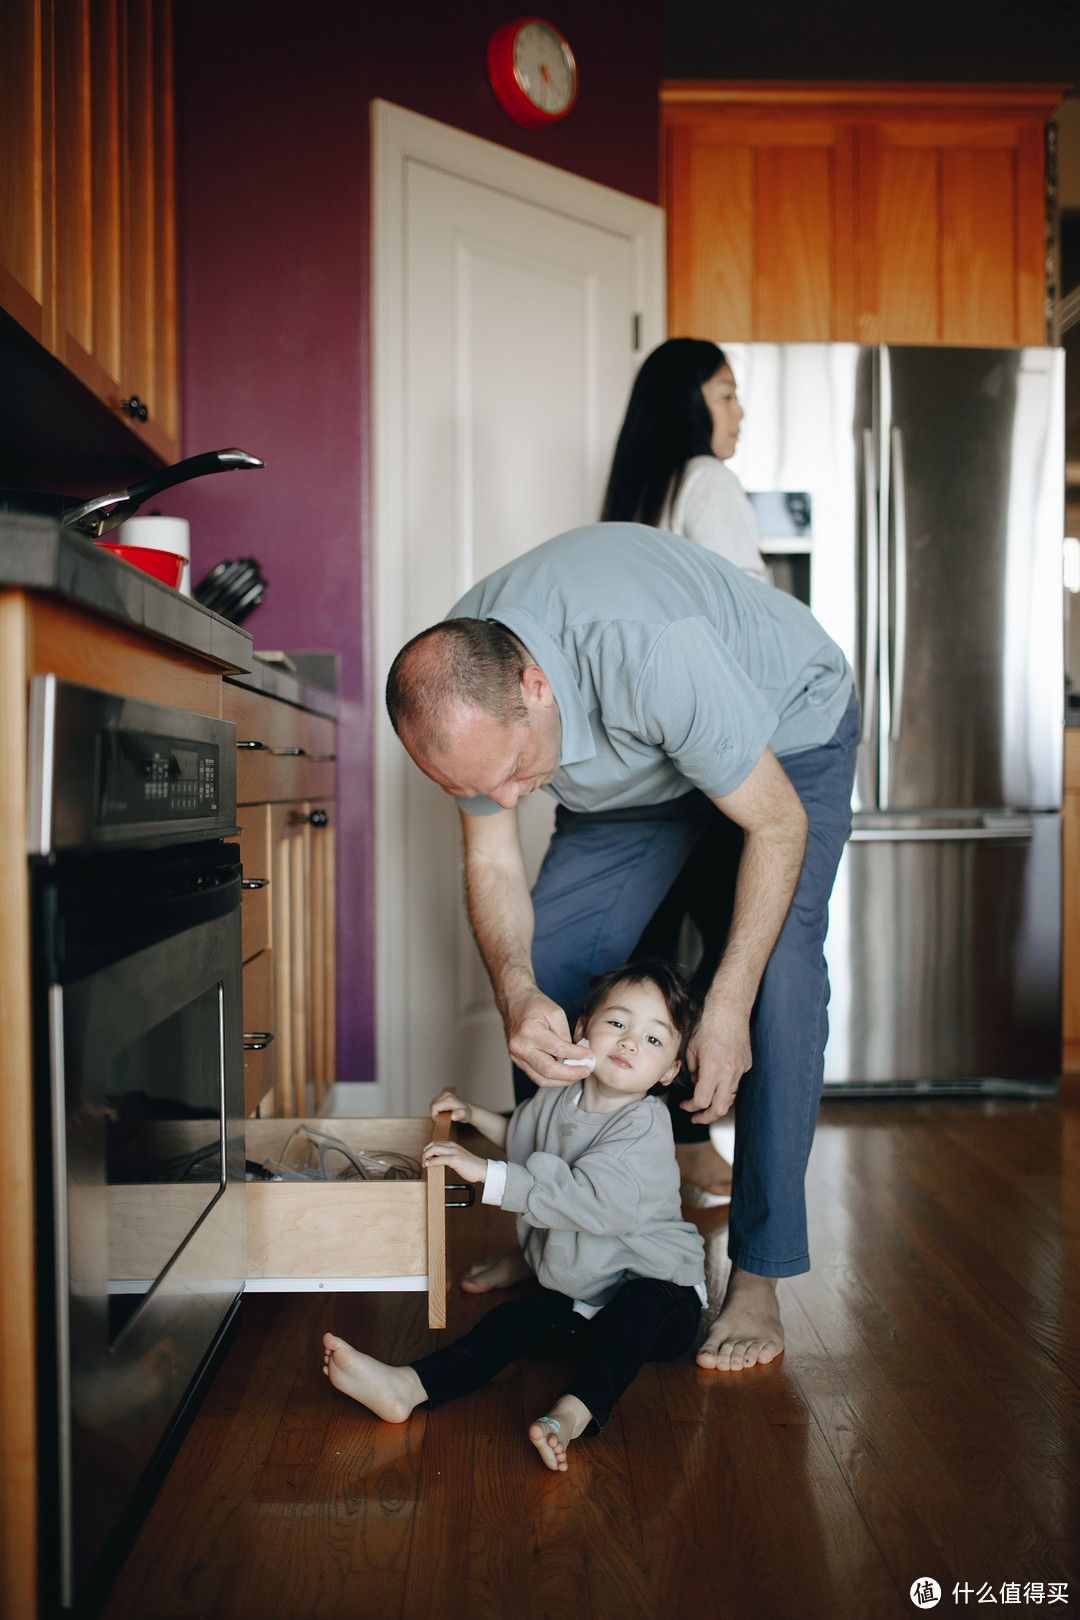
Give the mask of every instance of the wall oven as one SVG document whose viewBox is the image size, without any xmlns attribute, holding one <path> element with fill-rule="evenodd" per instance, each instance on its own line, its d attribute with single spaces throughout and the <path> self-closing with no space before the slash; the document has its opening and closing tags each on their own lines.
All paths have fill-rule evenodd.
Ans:
<svg viewBox="0 0 1080 1620">
<path fill-rule="evenodd" d="M 235 727 L 224 722 L 65 683 L 51 676 L 35 677 L 31 687 L 29 836 L 34 922 L 35 1045 L 40 1243 L 43 1524 L 56 1524 L 56 1543 L 43 1559 L 44 1595 L 63 1612 L 91 1606 L 147 1501 L 149 1490 L 233 1324 L 245 1273 L 240 903 L 241 874 L 235 836 Z"/>
</svg>

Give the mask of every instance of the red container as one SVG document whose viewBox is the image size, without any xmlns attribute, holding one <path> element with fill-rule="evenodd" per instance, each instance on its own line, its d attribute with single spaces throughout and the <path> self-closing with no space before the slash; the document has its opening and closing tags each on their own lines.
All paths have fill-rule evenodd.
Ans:
<svg viewBox="0 0 1080 1620">
<path fill-rule="evenodd" d="M 175 589 L 179 587 L 186 559 L 181 555 L 165 551 L 129 545 L 118 542 L 102 540 L 94 543 L 130 564 Z"/>
</svg>

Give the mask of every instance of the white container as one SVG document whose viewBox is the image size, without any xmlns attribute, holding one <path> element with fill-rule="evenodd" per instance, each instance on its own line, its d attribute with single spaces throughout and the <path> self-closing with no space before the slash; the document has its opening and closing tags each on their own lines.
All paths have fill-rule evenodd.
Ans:
<svg viewBox="0 0 1080 1620">
<path fill-rule="evenodd" d="M 190 571 L 190 526 L 188 520 L 170 516 L 153 515 L 133 517 L 120 525 L 115 537 L 125 544 L 182 555 L 186 560 L 179 588 L 180 593 L 191 596 Z"/>
</svg>

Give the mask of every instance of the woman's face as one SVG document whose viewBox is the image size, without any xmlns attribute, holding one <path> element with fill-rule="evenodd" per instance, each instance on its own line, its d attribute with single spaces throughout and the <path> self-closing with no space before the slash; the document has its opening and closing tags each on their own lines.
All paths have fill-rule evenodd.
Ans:
<svg viewBox="0 0 1080 1620">
<path fill-rule="evenodd" d="M 714 454 L 719 460 L 727 460 L 734 454 L 741 421 L 744 413 L 738 401 L 734 377 L 729 366 L 725 363 L 702 386 L 702 395 L 712 418 L 713 428 L 711 447 Z"/>
</svg>

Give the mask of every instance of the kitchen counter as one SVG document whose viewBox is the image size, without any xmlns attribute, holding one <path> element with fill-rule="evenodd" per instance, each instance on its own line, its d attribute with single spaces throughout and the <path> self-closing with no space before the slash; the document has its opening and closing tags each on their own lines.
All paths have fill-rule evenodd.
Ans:
<svg viewBox="0 0 1080 1620">
<path fill-rule="evenodd" d="M 298 675 L 278 665 L 265 663 L 255 656 L 250 670 L 229 674 L 224 678 L 231 683 L 335 720 L 338 718 L 338 700 L 335 694 L 306 682 Z"/>
<path fill-rule="evenodd" d="M 47 517 L 0 513 L 0 587 L 52 593 L 77 605 L 125 623 L 235 671 L 251 672 L 253 663 L 251 635 L 190 598 L 185 597 Z"/>
</svg>

